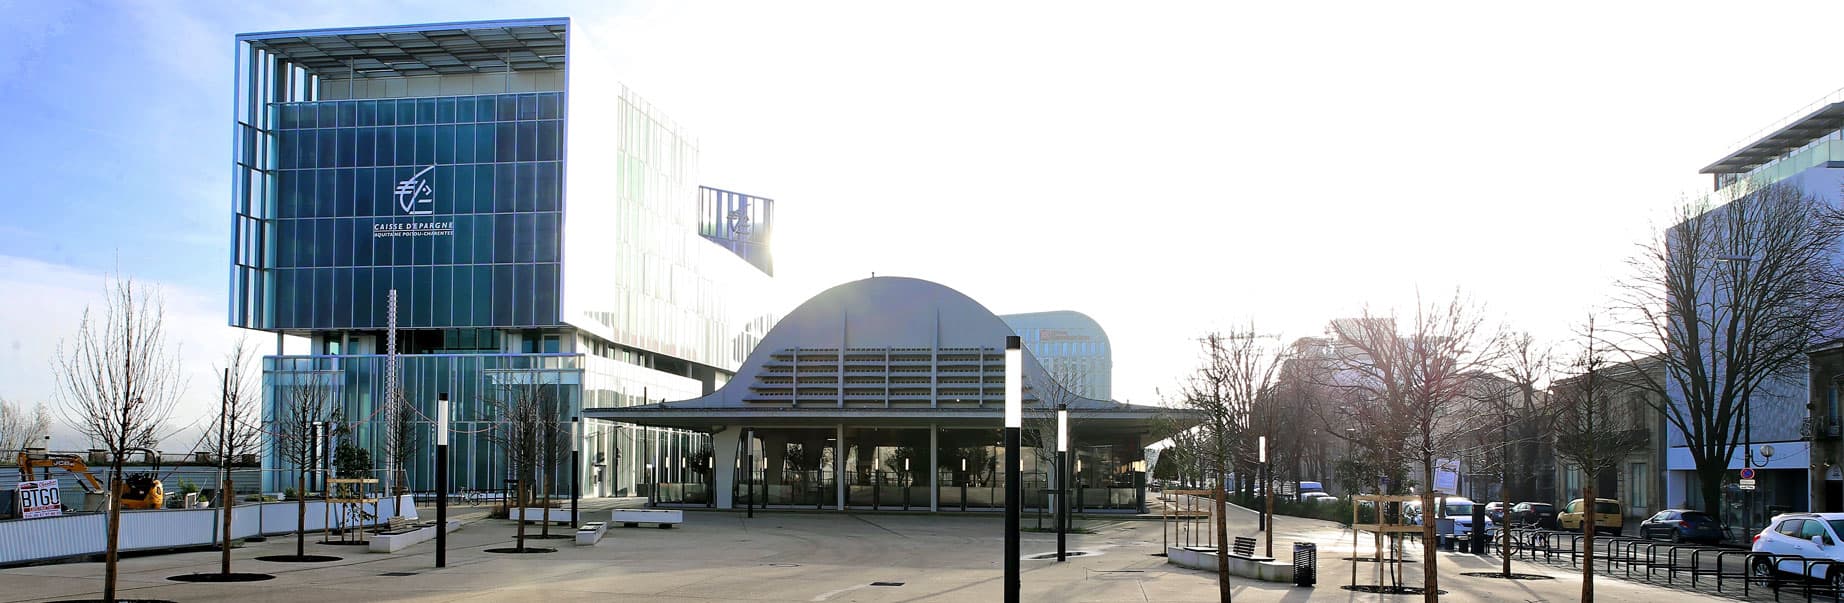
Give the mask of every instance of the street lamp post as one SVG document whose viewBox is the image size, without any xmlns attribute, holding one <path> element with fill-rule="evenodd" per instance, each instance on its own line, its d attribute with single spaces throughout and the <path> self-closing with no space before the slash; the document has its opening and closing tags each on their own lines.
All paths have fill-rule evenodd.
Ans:
<svg viewBox="0 0 1844 603">
<path fill-rule="evenodd" d="M 450 407 L 447 393 L 438 393 L 437 404 L 435 478 L 438 494 L 436 502 L 437 523 L 436 528 L 436 567 L 441 568 L 446 566 L 447 503 L 449 494 L 448 473 L 448 454 Z"/>
<path fill-rule="evenodd" d="M 1057 467 L 1059 474 L 1057 478 L 1058 492 L 1056 498 L 1057 508 L 1056 512 L 1057 534 L 1057 562 L 1066 561 L 1066 534 L 1069 517 L 1067 495 L 1069 491 L 1068 477 L 1068 410 L 1066 404 L 1059 404 L 1057 408 Z"/>
<path fill-rule="evenodd" d="M 1258 459 L 1262 481 L 1261 485 L 1264 499 L 1264 511 L 1262 515 L 1264 519 L 1264 526 L 1266 555 L 1272 558 L 1273 554 L 1273 530 L 1271 526 L 1273 509 L 1272 476 L 1268 463 L 1267 446 L 1267 436 L 1258 436 Z"/>
<path fill-rule="evenodd" d="M 1019 603 L 1021 590 L 1020 567 L 1020 522 L 1022 482 L 1021 478 L 1020 439 L 1022 424 L 1022 345 L 1020 336 L 1012 335 L 1006 337 L 1005 360 L 1005 387 L 1004 442 L 1006 453 L 1006 487 L 1004 567 L 1005 571 L 1004 599 L 1006 603 Z"/>
<path fill-rule="evenodd" d="M 580 493 L 580 467 L 581 463 L 580 442 L 582 437 L 580 417 L 573 417 L 571 427 L 571 518 L 573 527 L 580 525 L 579 505 Z"/>
</svg>

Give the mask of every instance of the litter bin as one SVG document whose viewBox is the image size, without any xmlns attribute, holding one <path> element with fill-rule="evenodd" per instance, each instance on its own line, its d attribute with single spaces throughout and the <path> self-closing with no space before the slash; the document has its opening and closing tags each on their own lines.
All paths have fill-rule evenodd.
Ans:
<svg viewBox="0 0 1844 603">
<path fill-rule="evenodd" d="M 1311 587 L 1316 584 L 1316 544 L 1295 542 L 1293 546 L 1293 573 L 1296 586 Z"/>
</svg>

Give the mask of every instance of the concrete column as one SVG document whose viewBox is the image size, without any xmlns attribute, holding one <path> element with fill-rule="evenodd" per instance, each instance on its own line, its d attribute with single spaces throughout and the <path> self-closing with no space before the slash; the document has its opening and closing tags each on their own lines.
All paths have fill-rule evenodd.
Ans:
<svg viewBox="0 0 1844 603">
<path fill-rule="evenodd" d="M 939 512 L 939 488 L 938 479 L 939 445 L 938 441 L 939 425 L 930 423 L 929 430 L 929 451 L 928 474 L 930 512 Z"/>
<path fill-rule="evenodd" d="M 845 454 L 846 448 L 844 423 L 836 426 L 834 458 L 835 462 L 835 482 L 836 508 L 842 511 L 846 509 L 846 486 L 845 482 L 846 470 L 846 458 Z"/>
<path fill-rule="evenodd" d="M 743 430 L 740 426 L 729 426 L 723 431 L 713 435 L 713 487 L 716 501 L 715 506 L 719 509 L 734 509 L 733 490 L 735 482 L 737 454 Z"/>
</svg>

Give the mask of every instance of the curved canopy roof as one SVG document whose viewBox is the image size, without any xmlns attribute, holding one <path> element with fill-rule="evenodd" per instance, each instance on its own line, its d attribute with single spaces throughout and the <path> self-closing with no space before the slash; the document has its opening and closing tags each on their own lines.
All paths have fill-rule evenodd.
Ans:
<svg viewBox="0 0 1844 603">
<path fill-rule="evenodd" d="M 819 293 L 786 315 L 764 338 L 732 379 L 716 391 L 698 398 L 627 407 L 584 409 L 587 417 L 702 430 L 745 421 L 752 425 L 830 424 L 871 421 L 886 425 L 951 424 L 999 427 L 1003 414 L 1003 354 L 1006 337 L 1014 334 L 1007 324 L 979 303 L 954 289 L 926 280 L 897 277 L 875 277 L 842 284 Z M 1049 411 L 1059 404 L 1067 404 L 1073 417 L 1101 426 L 1147 433 L 1166 409 L 1084 398 L 1055 383 L 1028 350 L 1023 354 L 1027 413 Z"/>
</svg>

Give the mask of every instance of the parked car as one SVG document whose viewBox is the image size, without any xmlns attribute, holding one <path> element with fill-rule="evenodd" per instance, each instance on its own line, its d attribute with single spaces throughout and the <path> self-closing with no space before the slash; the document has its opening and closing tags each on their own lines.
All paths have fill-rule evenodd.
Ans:
<svg viewBox="0 0 1844 603">
<path fill-rule="evenodd" d="M 1660 538 L 1677 542 L 1696 542 L 1713 544 L 1723 540 L 1723 532 L 1717 520 L 1713 517 L 1700 511 L 1684 509 L 1668 509 L 1658 513 L 1642 522 L 1638 528 L 1638 537 L 1650 539 Z"/>
<path fill-rule="evenodd" d="M 1505 515 L 1507 508 L 1507 503 L 1500 501 L 1486 503 L 1485 511 L 1486 515 L 1495 522 L 1500 524 L 1504 523 Z"/>
<path fill-rule="evenodd" d="M 1522 502 L 1513 506 L 1510 513 L 1511 517 L 1511 523 L 1515 525 L 1531 525 L 1539 528 L 1552 529 L 1558 529 L 1556 508 L 1549 503 L 1531 502 Z"/>
<path fill-rule="evenodd" d="M 1473 531 L 1472 522 L 1472 512 L 1474 505 L 1479 504 L 1465 497 L 1444 497 L 1436 518 L 1451 518 L 1454 522 L 1453 533 L 1457 535 L 1469 534 Z M 1404 513 L 1411 525 L 1423 525 L 1424 519 L 1419 501 L 1410 501 L 1403 504 Z M 1485 521 L 1484 532 L 1488 535 L 1496 531 L 1496 523 L 1488 516 Z"/>
<path fill-rule="evenodd" d="M 1751 549 L 1756 552 L 1798 556 L 1813 559 L 1826 559 L 1844 561 L 1844 546 L 1840 545 L 1839 532 L 1844 531 L 1844 513 L 1787 513 L 1774 518 L 1767 527 L 1753 537 Z M 1802 576 L 1827 581 L 1833 588 L 1844 587 L 1844 568 L 1825 563 L 1803 563 L 1797 560 L 1774 560 L 1758 557 L 1750 562 L 1750 573 L 1759 578 L 1773 579 L 1785 575 Z"/>
<path fill-rule="evenodd" d="M 1307 492 L 1300 495 L 1300 502 L 1315 503 L 1332 503 L 1337 501 L 1337 498 L 1323 492 Z"/>
<path fill-rule="evenodd" d="M 1620 501 L 1613 499 L 1597 498 L 1594 507 L 1596 514 L 1594 532 L 1618 535 L 1622 533 L 1623 521 Z M 1580 531 L 1582 522 L 1586 508 L 1584 499 L 1577 498 L 1569 502 L 1556 517 L 1561 530 Z"/>
</svg>

